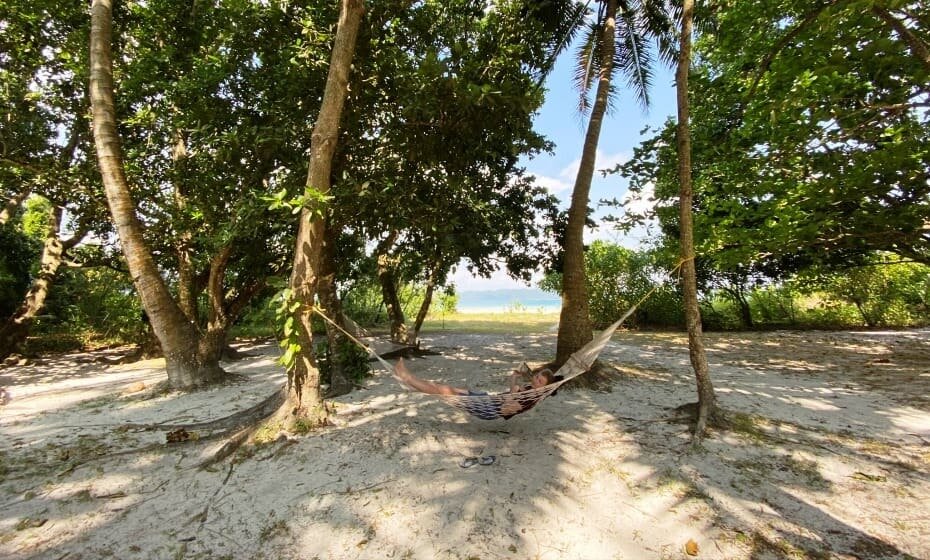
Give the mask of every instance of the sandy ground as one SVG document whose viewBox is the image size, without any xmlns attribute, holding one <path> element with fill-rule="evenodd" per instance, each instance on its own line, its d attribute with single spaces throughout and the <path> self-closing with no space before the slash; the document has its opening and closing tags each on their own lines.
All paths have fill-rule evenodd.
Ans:
<svg viewBox="0 0 930 560">
<path fill-rule="evenodd" d="M 380 371 L 363 388 L 335 401 L 334 425 L 311 434 L 257 448 L 206 471 L 191 468 L 213 443 L 165 445 L 165 432 L 127 429 L 126 423 L 190 423 L 223 417 L 271 394 L 284 378 L 271 343 L 243 347 L 258 355 L 226 366 L 243 377 L 227 386 L 189 394 L 125 391 L 140 380 L 149 388 L 164 377 L 158 361 L 107 367 L 91 362 L 88 355 L 65 355 L 0 370 L 0 386 L 8 387 L 14 399 L 0 410 L 0 557 L 8 559 L 187 558 L 325 559 L 384 558 L 411 559 L 654 559 L 723 558 L 930 558 L 930 330 L 893 332 L 710 334 L 707 341 L 714 382 L 723 407 L 744 414 L 735 430 L 713 433 L 700 450 L 691 448 L 687 426 L 676 420 L 673 408 L 695 399 L 684 336 L 676 334 L 618 333 L 603 354 L 622 373 L 610 392 L 565 391 L 510 421 L 475 421 L 431 397 L 406 392 Z M 411 361 L 411 370 L 424 377 L 493 391 L 503 388 L 509 370 L 524 360 L 540 363 L 555 354 L 553 334 L 514 336 L 442 333 L 425 336 L 425 344 L 440 354 Z M 460 468 L 463 457 L 495 455 L 493 465 Z"/>
</svg>

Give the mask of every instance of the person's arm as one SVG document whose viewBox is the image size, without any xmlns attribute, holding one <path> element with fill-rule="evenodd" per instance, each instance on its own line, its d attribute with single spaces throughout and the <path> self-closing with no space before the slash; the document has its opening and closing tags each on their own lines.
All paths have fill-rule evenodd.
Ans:
<svg viewBox="0 0 930 560">
<path fill-rule="evenodd" d="M 521 391 L 523 387 L 523 376 L 518 372 L 516 371 L 511 375 L 509 385 L 510 383 L 509 393 L 515 393 Z"/>
</svg>

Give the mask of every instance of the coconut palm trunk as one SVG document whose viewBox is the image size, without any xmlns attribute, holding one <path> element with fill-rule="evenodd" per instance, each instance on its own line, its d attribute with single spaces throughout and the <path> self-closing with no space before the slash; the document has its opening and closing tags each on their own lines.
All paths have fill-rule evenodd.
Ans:
<svg viewBox="0 0 930 560">
<path fill-rule="evenodd" d="M 205 385 L 218 379 L 224 374 L 217 361 L 212 359 L 203 360 L 198 352 L 200 337 L 195 325 L 190 322 L 173 299 L 157 267 L 143 236 L 143 225 L 137 216 L 124 169 L 116 119 L 111 48 L 112 28 L 112 0 L 94 0 L 91 9 L 90 60 L 90 93 L 93 121 L 93 130 L 98 161 L 109 208 L 133 282 L 164 353 L 169 383 L 174 388 L 184 389 Z"/>
<path fill-rule="evenodd" d="M 703 341 L 700 310 L 697 297 L 696 274 L 694 259 L 695 253 L 693 238 L 691 153 L 690 124 L 690 107 L 688 95 L 688 81 L 691 58 L 691 41 L 694 0 L 684 0 L 682 18 L 679 56 L 676 75 L 676 82 L 678 113 L 677 144 L 679 161 L 680 199 L 680 238 L 682 266 L 682 284 L 685 316 L 688 334 L 690 359 L 696 376 L 698 396 L 698 413 L 695 432 L 697 441 L 702 437 L 708 421 L 717 412 L 716 396 L 710 376 Z"/>
<path fill-rule="evenodd" d="M 602 57 L 596 92 L 587 129 L 580 163 L 572 195 L 565 235 L 562 288 L 562 299 L 555 365 L 560 366 L 566 362 L 570 355 L 581 348 L 593 338 L 588 306 L 588 296 L 584 266 L 584 229 L 587 218 L 590 189 L 594 172 L 596 155 L 602 124 L 608 105 L 614 54 L 617 4 L 617 0 L 608 0 L 599 47 Z"/>
</svg>

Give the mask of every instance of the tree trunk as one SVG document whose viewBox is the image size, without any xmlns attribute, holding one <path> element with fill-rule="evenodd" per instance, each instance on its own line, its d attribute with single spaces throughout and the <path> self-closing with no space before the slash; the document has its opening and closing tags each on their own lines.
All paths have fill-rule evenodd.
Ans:
<svg viewBox="0 0 930 560">
<path fill-rule="evenodd" d="M 379 254 L 377 259 L 378 271 L 378 276 L 383 298 L 390 323 L 391 335 L 391 340 L 398 344 L 409 344 L 409 334 L 403 309 L 397 293 L 397 286 L 391 257 L 386 254 Z"/>
<path fill-rule="evenodd" d="M 419 340 L 419 333 L 424 322 L 428 314 L 437 282 L 437 276 L 442 265 L 441 262 L 436 261 L 430 270 L 429 276 L 427 280 L 424 298 L 418 311 L 415 321 L 413 329 L 412 337 L 414 344 L 418 344 Z"/>
<path fill-rule="evenodd" d="M 327 414 L 322 402 L 319 373 L 313 353 L 311 320 L 320 269 L 320 258 L 325 230 L 324 223 L 325 208 L 304 208 L 301 212 L 295 252 L 293 271 L 290 280 L 292 295 L 298 307 L 294 313 L 295 324 L 300 350 L 288 375 L 288 392 L 286 401 L 276 416 L 287 428 L 293 428 L 296 421 L 313 425 L 325 422 Z M 307 192 L 325 195 L 330 191 L 332 159 L 338 139 L 339 125 L 347 92 L 348 79 L 351 68 L 359 26 L 365 9 L 362 0 L 343 0 L 334 43 L 329 71 L 318 118 L 313 127 L 308 177 L 306 187 Z"/>
<path fill-rule="evenodd" d="M 169 383 L 173 388 L 184 389 L 205 385 L 218 379 L 223 374 L 217 362 L 202 363 L 198 356 L 199 332 L 183 313 L 173 299 L 161 276 L 143 237 L 143 227 L 137 216 L 125 174 L 116 122 L 111 51 L 112 17 L 111 0 L 94 0 L 92 4 L 90 54 L 90 94 L 93 119 L 93 130 L 98 161 L 108 204 L 133 281 L 165 356 Z"/>
<path fill-rule="evenodd" d="M 754 321 L 752 317 L 751 307 L 743 289 L 742 285 L 734 282 L 734 288 L 723 288 L 725 292 L 731 296 L 737 305 L 739 309 L 741 324 L 743 328 L 751 329 L 754 328 Z"/>
<path fill-rule="evenodd" d="M 737 294 L 737 299 L 740 310 L 741 318 L 743 324 L 746 329 L 754 329 L 754 321 L 752 315 L 751 307 L 748 301 L 741 292 Z"/>
<path fill-rule="evenodd" d="M 390 252 L 397 237 L 397 231 L 391 231 L 387 237 L 380 241 L 375 251 L 377 258 L 377 272 L 379 283 L 391 328 L 391 340 L 399 344 L 408 344 L 409 334 L 406 325 L 406 319 L 397 292 L 396 280 L 394 274 L 392 258 Z"/>
<path fill-rule="evenodd" d="M 681 44 L 676 75 L 676 82 L 678 114 L 677 144 L 679 160 L 680 198 L 680 235 L 684 308 L 689 341 L 690 360 L 696 376 L 698 396 L 698 412 L 695 430 L 695 441 L 699 441 L 703 436 L 708 420 L 717 413 L 716 397 L 709 373 L 703 341 L 700 310 L 698 302 L 693 235 L 690 115 L 688 80 L 691 60 L 691 41 L 694 0 L 684 0 L 681 29 Z"/>
<path fill-rule="evenodd" d="M 338 297 L 336 278 L 335 245 L 337 241 L 337 234 L 332 227 L 327 227 L 324 233 L 323 246 L 321 250 L 318 298 L 325 314 L 342 329 L 346 328 L 340 301 Z M 333 397 L 349 393 L 352 389 L 353 385 L 347 374 L 340 350 L 341 346 L 347 343 L 347 337 L 338 329 L 326 321 L 327 338 L 329 350 L 330 378 L 330 386 L 326 396 Z"/>
<path fill-rule="evenodd" d="M 190 230 L 179 232 L 175 247 L 178 270 L 177 293 L 179 307 L 191 323 L 197 324 L 199 319 L 198 304 L 197 274 L 194 268 L 192 253 L 192 234 Z M 179 214 L 184 215 L 187 210 L 187 193 L 182 183 L 184 175 L 183 170 L 185 160 L 188 155 L 185 139 L 183 133 L 175 132 L 175 144 L 171 151 L 171 155 L 175 170 L 172 182 L 174 186 L 173 198 Z"/>
<path fill-rule="evenodd" d="M 0 361 L 19 349 L 27 337 L 34 319 L 43 308 L 51 285 L 55 278 L 67 251 L 75 246 L 85 236 L 84 232 L 76 232 L 72 238 L 62 241 L 59 236 L 59 232 L 63 212 L 61 207 L 53 205 L 50 210 L 49 222 L 40 262 L 40 269 L 18 309 L 0 328 Z"/>
<path fill-rule="evenodd" d="M 592 340 L 593 336 L 588 306 L 588 298 L 584 266 L 584 229 L 587 218 L 590 188 L 594 172 L 596 155 L 603 118 L 607 110 L 613 64 L 617 4 L 617 0 L 608 0 L 600 46 L 602 53 L 602 61 L 595 98 L 585 138 L 581 160 L 573 191 L 566 229 L 564 253 L 562 288 L 562 299 L 555 365 L 560 366 L 576 351 Z"/>
<path fill-rule="evenodd" d="M 219 249 L 211 260 L 206 290 L 208 306 L 207 311 L 206 329 L 199 342 L 198 355 L 202 361 L 214 361 L 218 363 L 222 358 L 223 352 L 227 345 L 227 332 L 233 321 L 227 313 L 224 283 L 225 276 L 229 260 L 233 249 L 232 245 L 228 244 Z"/>
</svg>

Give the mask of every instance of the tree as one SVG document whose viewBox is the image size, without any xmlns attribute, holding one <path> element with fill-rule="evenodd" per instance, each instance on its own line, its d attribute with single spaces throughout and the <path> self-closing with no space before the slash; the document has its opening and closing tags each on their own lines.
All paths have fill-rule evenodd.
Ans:
<svg viewBox="0 0 930 560">
<path fill-rule="evenodd" d="M 694 4 L 693 0 L 683 0 L 680 39 L 676 77 L 676 85 L 678 116 L 678 131 L 677 138 L 680 191 L 679 197 L 682 286 L 685 316 L 689 341 L 689 355 L 695 373 L 699 400 L 695 431 L 696 440 L 702 439 L 707 423 L 717 415 L 716 396 L 710 376 L 703 341 L 701 318 L 697 289 L 692 211 L 691 146 L 690 131 L 690 110 L 688 81 L 691 63 L 691 41 Z"/>
<path fill-rule="evenodd" d="M 647 326 L 682 326 L 680 308 L 681 302 L 674 284 L 667 279 L 672 268 L 659 250 L 634 250 L 596 239 L 585 251 L 585 274 L 592 320 L 596 328 L 604 328 L 617 320 L 617 314 L 635 305 L 649 293 L 648 298 L 641 302 L 634 314 L 625 322 L 625 326 L 636 328 Z M 551 271 L 540 281 L 540 289 L 554 293 L 561 293 L 561 275 Z"/>
<path fill-rule="evenodd" d="M 579 168 L 573 189 L 565 232 L 562 277 L 562 299 L 555 365 L 561 365 L 576 351 L 593 338 L 585 285 L 583 235 L 588 212 L 589 192 L 594 171 L 596 152 L 604 116 L 608 108 L 615 69 L 626 73 L 630 85 L 644 106 L 648 105 L 651 56 L 647 44 L 647 37 L 655 30 L 649 28 L 658 12 L 643 2 L 619 2 L 615 0 L 603 0 L 596 19 L 592 21 L 579 53 L 579 62 L 576 72 L 576 82 L 582 94 L 581 108 L 584 112 L 589 106 L 587 94 L 595 80 L 597 84 L 587 129 Z"/>
<path fill-rule="evenodd" d="M 90 95 L 93 118 L 93 130 L 99 166 L 108 203 L 131 275 L 165 357 L 169 383 L 176 388 L 191 388 L 214 382 L 220 378 L 223 373 L 215 356 L 204 356 L 199 353 L 200 335 L 173 299 L 161 276 L 143 236 L 144 228 L 137 215 L 124 168 L 116 117 L 116 106 L 113 90 L 113 68 L 111 51 L 112 35 L 112 0 L 94 0 L 91 8 Z"/>
<path fill-rule="evenodd" d="M 48 223 L 40 261 L 40 268 L 18 309 L 0 326 L 0 359 L 5 358 L 18 349 L 26 339 L 33 321 L 43 308 L 51 285 L 66 257 L 66 253 L 77 245 L 87 233 L 86 229 L 77 231 L 67 238 L 61 238 L 62 215 L 63 211 L 62 207 L 48 204 Z"/>
<path fill-rule="evenodd" d="M 343 0 L 327 79 L 318 117 L 313 129 L 304 205 L 301 210 L 292 272 L 289 285 L 293 300 L 291 330 L 298 346 L 288 370 L 288 398 L 276 416 L 291 425 L 299 420 L 315 425 L 325 421 L 326 411 L 322 404 L 319 372 L 313 352 L 312 322 L 320 270 L 320 257 L 324 242 L 326 206 L 331 186 L 332 159 L 338 144 L 339 126 L 348 89 L 349 77 L 359 28 L 365 8 L 362 0 Z"/>
<path fill-rule="evenodd" d="M 700 253 L 712 270 L 748 269 L 749 275 L 780 279 L 814 264 L 843 267 L 862 260 L 874 251 L 894 252 L 904 258 L 926 263 L 930 239 L 930 196 L 928 136 L 928 70 L 913 39 L 926 35 L 926 9 L 893 8 L 884 2 L 824 2 L 816 5 L 787 3 L 738 3 L 718 7 L 715 27 L 702 35 L 692 86 L 695 165 L 695 225 Z M 644 144 L 629 168 L 641 185 L 654 180 L 661 205 L 679 190 L 673 173 L 676 163 L 668 148 L 669 127 Z M 660 212 L 664 230 L 677 233 L 674 215 Z M 882 13 L 913 32 L 903 34 Z"/>
<path fill-rule="evenodd" d="M 521 1 L 496 2 L 492 10 L 473 0 L 423 2 L 401 9 L 388 2 L 373 6 L 359 42 L 360 52 L 343 134 L 334 169 L 332 224 L 375 248 L 370 271 L 381 288 L 395 340 L 415 344 L 418 328 L 416 319 L 409 323 L 407 315 L 423 318 L 429 298 L 413 313 L 404 311 L 398 292 L 400 285 L 441 286 L 453 266 L 463 261 L 476 273 L 487 275 L 502 266 L 517 277 L 527 276 L 543 254 L 544 224 L 535 215 L 554 212 L 553 201 L 541 188 L 532 184 L 517 161 L 548 148 L 548 143 L 532 129 L 532 114 L 543 101 L 538 78 L 554 44 L 554 36 L 534 19 L 524 20 L 538 8 L 536 3 Z M 345 282 L 350 268 L 343 264 L 340 279 Z"/>
<path fill-rule="evenodd" d="M 4 53 L 4 70 L 0 74 L 0 105 L 4 108 L 3 129 L 0 133 L 0 191 L 5 200 L 0 223 L 22 221 L 17 227 L 33 229 L 26 222 L 41 216 L 42 226 L 36 230 L 36 238 L 44 248 L 34 264 L 30 287 L 16 294 L 19 299 L 15 312 L 2 313 L 4 321 L 0 329 L 0 356 L 16 351 L 29 333 L 34 319 L 41 311 L 66 258 L 70 268 L 78 265 L 70 253 L 85 234 L 92 230 L 102 239 L 112 228 L 105 216 L 105 208 L 100 201 L 99 177 L 90 156 L 91 141 L 87 118 L 87 93 L 85 87 L 88 70 L 87 38 L 90 23 L 82 6 L 56 0 L 25 2 L 16 0 L 7 3 L 3 21 L 4 31 L 0 44 Z M 19 213 L 17 208 L 24 203 L 27 211 Z"/>
</svg>

